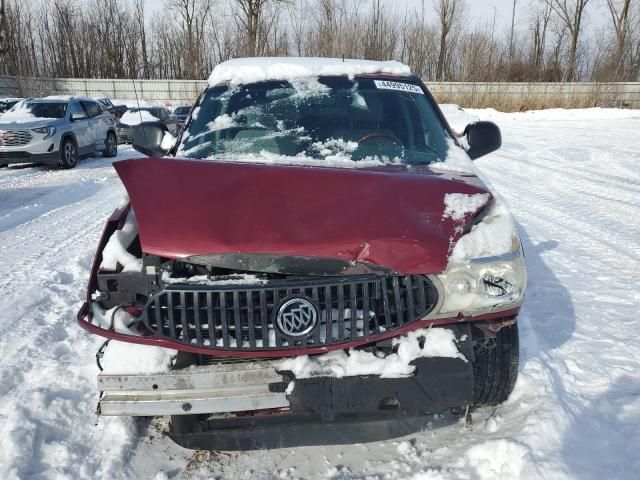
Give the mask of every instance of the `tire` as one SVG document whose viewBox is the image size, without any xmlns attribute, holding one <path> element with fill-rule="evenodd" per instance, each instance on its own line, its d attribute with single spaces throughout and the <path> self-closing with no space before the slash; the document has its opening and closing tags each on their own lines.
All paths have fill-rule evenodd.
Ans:
<svg viewBox="0 0 640 480">
<path fill-rule="evenodd" d="M 77 165 L 78 161 L 78 149 L 76 143 L 70 138 L 65 138 L 62 142 L 60 150 L 60 159 L 58 162 L 58 166 L 64 169 L 72 169 Z"/>
<path fill-rule="evenodd" d="M 8 165 L 9 164 L 0 164 L 0 168 L 6 168 Z"/>
<path fill-rule="evenodd" d="M 110 130 L 107 135 L 105 142 L 105 149 L 103 152 L 103 156 L 109 158 L 115 157 L 117 155 L 118 145 L 118 140 L 116 134 Z"/>
<path fill-rule="evenodd" d="M 512 325 L 503 328 L 497 333 L 495 338 L 474 339 L 474 406 L 488 405 L 493 406 L 498 405 L 506 400 L 514 388 L 518 374 L 519 354 L 519 347 L 518 326 L 516 322 Z"/>
</svg>

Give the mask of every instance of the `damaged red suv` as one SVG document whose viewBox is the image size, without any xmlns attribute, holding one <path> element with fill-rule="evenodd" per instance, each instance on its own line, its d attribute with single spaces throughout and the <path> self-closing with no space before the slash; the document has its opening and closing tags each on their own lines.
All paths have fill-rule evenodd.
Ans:
<svg viewBox="0 0 640 480">
<path fill-rule="evenodd" d="M 97 250 L 86 300 L 77 317 L 82 328 L 109 339 L 99 350 L 99 411 L 102 415 L 171 416 L 171 437 L 184 447 L 227 450 L 373 441 L 409 434 L 425 427 L 429 414 L 501 403 L 513 389 L 518 369 L 518 334 L 516 317 L 524 297 L 526 274 L 522 248 L 513 220 L 502 198 L 485 182 L 470 160 L 500 148 L 500 129 L 490 122 L 471 123 L 457 139 L 425 85 L 401 63 L 327 59 L 272 58 L 234 60 L 217 65 L 178 139 L 171 136 L 162 124 L 149 122 L 135 128 L 133 146 L 150 157 L 113 163 L 131 199 L 110 217 Z"/>
</svg>

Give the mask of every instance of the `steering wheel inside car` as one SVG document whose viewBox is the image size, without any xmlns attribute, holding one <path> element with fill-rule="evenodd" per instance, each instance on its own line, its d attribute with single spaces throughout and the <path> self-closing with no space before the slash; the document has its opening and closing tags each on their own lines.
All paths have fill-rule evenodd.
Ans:
<svg viewBox="0 0 640 480">
<path fill-rule="evenodd" d="M 357 140 L 358 144 L 364 142 L 374 138 L 385 138 L 395 143 L 401 143 L 399 138 L 395 134 L 382 132 L 378 131 L 373 131 L 375 132 L 370 132 L 363 135 Z"/>
</svg>

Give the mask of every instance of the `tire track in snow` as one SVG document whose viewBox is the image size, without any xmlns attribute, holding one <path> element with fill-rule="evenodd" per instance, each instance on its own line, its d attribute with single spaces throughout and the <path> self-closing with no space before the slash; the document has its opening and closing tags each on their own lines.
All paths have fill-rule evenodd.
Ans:
<svg viewBox="0 0 640 480">
<path fill-rule="evenodd" d="M 103 419 L 95 428 L 93 412 L 97 399 L 95 380 L 97 369 L 91 360 L 101 340 L 84 332 L 75 322 L 75 314 L 85 291 L 88 272 L 97 240 L 106 219 L 123 195 L 115 174 L 110 172 L 105 179 L 98 179 L 106 173 L 95 169 L 69 178 L 69 182 L 77 181 L 79 176 L 91 176 L 100 181 L 100 189 L 87 191 L 73 202 L 47 212 L 0 235 L 0 246 L 12 256 L 0 263 L 0 290 L 4 293 L 0 301 L 0 324 L 4 333 L 0 340 L 3 361 L 0 367 L 0 425 L 0 436 L 6 445 L 0 452 L 3 476 L 31 476 L 83 478 L 128 478 L 132 476 L 126 464 L 130 450 L 137 440 L 135 423 L 129 419 Z M 29 183 L 35 187 L 60 181 L 58 176 L 36 175 L 36 181 Z M 61 187 L 63 191 L 78 186 L 72 183 Z"/>
</svg>

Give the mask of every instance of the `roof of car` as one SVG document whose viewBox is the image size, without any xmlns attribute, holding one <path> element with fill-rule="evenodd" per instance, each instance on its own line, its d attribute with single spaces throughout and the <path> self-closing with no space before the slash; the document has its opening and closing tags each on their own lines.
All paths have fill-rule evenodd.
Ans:
<svg viewBox="0 0 640 480">
<path fill-rule="evenodd" d="M 269 80 L 288 80 L 309 77 L 346 75 L 350 77 L 362 74 L 384 73 L 402 76 L 411 76 L 410 68 L 406 65 L 396 61 L 377 61 L 354 59 L 304 57 L 259 57 L 235 59 L 218 64 L 213 70 L 208 80 L 209 86 L 217 85 L 222 83 L 243 84 Z"/>
<path fill-rule="evenodd" d="M 96 101 L 92 98 L 83 96 L 75 96 L 57 95 L 55 96 L 51 96 L 28 98 L 29 102 L 43 103 L 54 102 L 82 101 Z"/>
</svg>

